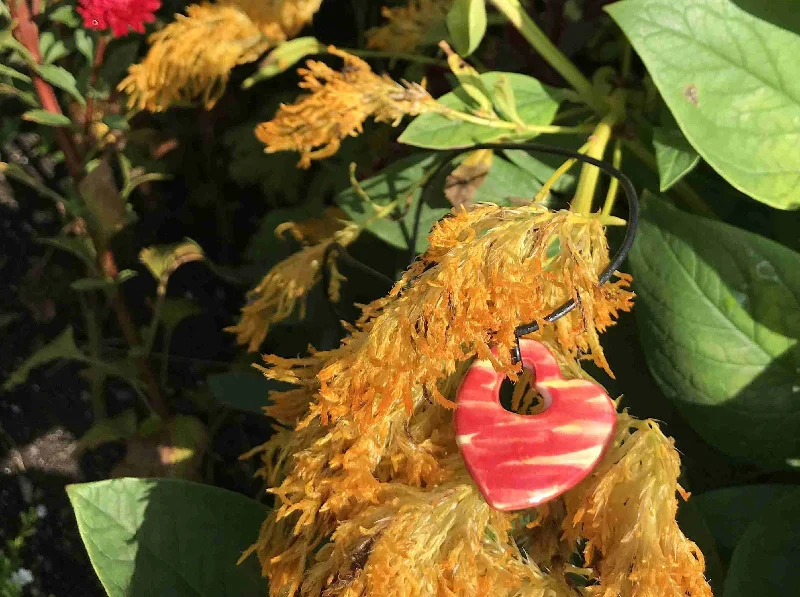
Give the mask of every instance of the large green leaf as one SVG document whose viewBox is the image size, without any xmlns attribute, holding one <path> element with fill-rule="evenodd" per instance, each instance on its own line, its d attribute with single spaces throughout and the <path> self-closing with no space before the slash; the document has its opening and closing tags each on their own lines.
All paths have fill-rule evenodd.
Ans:
<svg viewBox="0 0 800 597">
<path fill-rule="evenodd" d="M 756 485 L 731 487 L 714 490 L 692 497 L 688 503 L 693 504 L 701 513 L 711 533 L 714 537 L 719 554 L 727 563 L 741 537 L 750 523 L 775 501 L 793 490 L 793 485 Z"/>
<path fill-rule="evenodd" d="M 456 50 L 462 56 L 468 56 L 476 50 L 484 36 L 487 28 L 487 16 L 485 0 L 455 0 L 448 13 L 446 20 L 447 28 Z"/>
<path fill-rule="evenodd" d="M 264 506 L 242 495 L 218 488 L 174 479 L 144 479 L 123 478 L 68 486 L 67 491 L 77 518 L 78 527 L 93 566 L 109 597 L 187 597 L 233 595 L 240 597 L 265 596 L 269 590 L 253 557 L 237 567 L 236 560 L 255 539 L 267 512 Z"/>
<path fill-rule="evenodd" d="M 420 147 L 435 149 L 442 149 L 468 147 L 475 144 L 494 141 L 514 134 L 513 129 L 491 127 L 449 118 L 440 114 L 428 113 L 421 115 L 414 119 L 399 138 L 400 142 Z M 484 87 L 490 89 L 502 83 L 502 77 L 506 77 L 514 96 L 517 114 L 523 123 L 530 125 L 545 125 L 550 123 L 555 115 L 560 101 L 556 92 L 533 78 L 525 75 L 514 73 L 491 72 L 479 75 Z M 471 113 L 474 103 L 462 88 L 462 86 L 439 98 L 438 102 L 461 112 Z"/>
<path fill-rule="evenodd" d="M 710 443 L 730 455 L 772 467 L 790 467 L 800 454 L 800 255 L 776 243 L 722 223 L 682 213 L 650 195 L 645 197 L 639 236 L 630 257 L 638 297 L 637 320 L 649 367 L 667 396 L 677 404 L 692 426 Z"/>
<path fill-rule="evenodd" d="M 800 51 L 800 37 L 743 11 L 731 0 L 625 0 L 608 7 L 608 11 L 624 31 L 649 70 L 655 83 L 686 137 L 704 159 L 734 186 L 758 200 L 781 209 L 800 208 L 800 154 L 796 150 L 800 140 L 800 72 L 796 59 Z"/>
<path fill-rule="evenodd" d="M 527 171 L 515 163 L 505 159 L 499 155 L 495 155 L 489 172 L 482 184 L 478 187 L 473 198 L 473 202 L 488 202 L 500 205 L 508 205 L 515 201 L 530 202 L 541 187 L 541 183 Z"/>
<path fill-rule="evenodd" d="M 800 560 L 800 489 L 796 489 L 780 500 L 770 505 L 746 530 L 734 551 L 724 589 L 724 597 L 786 597 L 797 593 L 797 573 Z"/>
</svg>

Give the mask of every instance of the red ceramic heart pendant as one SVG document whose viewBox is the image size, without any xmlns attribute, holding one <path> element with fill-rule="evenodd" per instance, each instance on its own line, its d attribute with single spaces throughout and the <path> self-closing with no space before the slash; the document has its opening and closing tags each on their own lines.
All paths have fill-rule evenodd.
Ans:
<svg viewBox="0 0 800 597">
<path fill-rule="evenodd" d="M 520 340 L 520 350 L 523 366 L 533 371 L 535 388 L 544 400 L 544 412 L 534 415 L 521 415 L 505 410 L 500 402 L 500 389 L 505 376 L 495 371 L 489 361 L 477 361 L 472 365 L 459 388 L 454 418 L 457 440 L 468 470 L 489 505 L 498 510 L 511 511 L 533 507 L 559 496 L 585 478 L 598 463 L 613 436 L 616 417 L 615 406 L 601 385 L 581 379 L 564 380 L 554 356 L 546 346 L 533 340 Z"/>
</svg>

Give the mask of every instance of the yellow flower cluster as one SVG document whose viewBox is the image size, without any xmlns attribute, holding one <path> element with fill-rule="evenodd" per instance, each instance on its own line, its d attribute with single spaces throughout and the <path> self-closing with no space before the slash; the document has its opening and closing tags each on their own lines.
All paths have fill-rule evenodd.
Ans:
<svg viewBox="0 0 800 597">
<path fill-rule="evenodd" d="M 402 53 L 412 52 L 426 41 L 432 45 L 438 43 L 441 39 L 428 38 L 430 34 L 443 29 L 446 22 L 446 17 L 454 0 L 410 0 L 407 6 L 394 8 L 383 7 L 382 14 L 390 22 L 380 27 L 367 31 L 368 47 L 375 48 L 391 52 Z"/>
<path fill-rule="evenodd" d="M 607 248 L 602 228 L 596 219 L 583 218 L 567 211 L 553 213 L 535 204 L 518 208 L 504 208 L 485 203 L 468 210 L 463 209 L 438 223 L 429 235 L 430 249 L 409 269 L 387 298 L 374 303 L 366 309 L 357 331 L 343 342 L 342 353 L 320 371 L 319 413 L 324 421 L 350 413 L 363 423 L 401 403 L 411 412 L 415 390 L 446 405 L 437 383 L 455 371 L 458 364 L 475 356 L 491 360 L 499 371 L 514 374 L 510 352 L 515 343 L 514 328 L 521 323 L 537 321 L 544 325 L 544 317 L 572 297 L 580 300 L 581 308 L 558 322 L 555 339 L 569 355 L 587 351 L 599 366 L 607 367 L 596 333 L 610 324 L 617 311 L 630 309 L 632 294 L 626 290 L 627 276 L 600 287 L 597 275 L 607 264 Z M 562 248 L 555 258 L 548 257 L 548 250 L 556 240 Z M 391 375 L 375 364 L 392 362 Z M 498 345 L 499 357 L 493 357 L 488 346 Z"/>
<path fill-rule="evenodd" d="M 586 377 L 577 359 L 585 354 L 605 364 L 595 333 L 611 323 L 618 310 L 629 308 L 632 296 L 623 277 L 604 288 L 597 287 L 597 277 L 608 262 L 607 244 L 597 221 L 567 212 L 550 212 L 534 205 L 518 208 L 479 205 L 442 220 L 430 234 L 430 248 L 387 296 L 365 307 L 363 317 L 340 347 L 296 360 L 266 355 L 264 374 L 294 384 L 293 390 L 271 393 L 267 412 L 288 428 L 246 456 L 261 454 L 261 473 L 280 502 L 262 526 L 258 540 L 243 557 L 256 553 L 274 597 L 395 597 L 499 595 L 505 597 L 578 597 L 582 594 L 568 576 L 575 573 L 594 583 L 584 591 L 599 597 L 710 597 L 697 547 L 682 535 L 674 519 L 680 458 L 653 421 L 639 421 L 620 413 L 615 440 L 598 469 L 568 494 L 536 510 L 513 513 L 496 512 L 487 505 L 468 476 L 454 438 L 452 402 L 472 356 L 489 357 L 488 344 L 500 346 L 495 367 L 514 375 L 509 353 L 516 324 L 540 319 L 569 298 L 580 298 L 581 308 L 569 316 L 562 330 L 547 324 L 535 337 L 551 348 L 566 378 Z M 579 538 L 587 539 L 584 569 L 569 565 Z"/>
<path fill-rule="evenodd" d="M 304 79 L 299 86 L 309 92 L 292 105 L 282 105 L 273 119 L 256 127 L 256 136 L 265 144 L 267 153 L 290 150 L 301 153 L 299 167 L 308 168 L 313 160 L 329 157 L 337 152 L 343 139 L 349 136 L 355 136 L 362 132 L 364 123 L 368 117 L 397 126 L 404 115 L 415 115 L 439 109 L 439 105 L 421 85 L 407 82 L 397 83 L 388 77 L 375 74 L 366 62 L 348 53 L 330 47 L 328 52 L 342 58 L 345 63 L 341 71 L 334 70 L 322 62 L 310 60 L 298 72 Z"/>
<path fill-rule="evenodd" d="M 128 106 L 153 111 L 163 111 L 175 103 L 189 102 L 199 99 L 207 109 L 212 108 L 222 95 L 231 71 L 235 66 L 254 61 L 269 48 L 294 35 L 308 22 L 319 7 L 322 0 L 227 0 L 212 4 L 207 2 L 188 6 L 185 15 L 177 15 L 174 21 L 150 37 L 150 48 L 142 63 L 131 65 L 128 76 L 119 84 L 119 89 L 129 95 Z"/>
<path fill-rule="evenodd" d="M 258 286 L 248 293 L 248 303 L 242 308 L 239 323 L 225 330 L 236 334 L 238 343 L 247 345 L 249 351 L 256 351 L 266 337 L 271 326 L 290 317 L 298 306 L 301 319 L 305 316 L 306 297 L 309 291 L 319 282 L 322 273 L 324 253 L 331 244 L 336 243 L 347 246 L 356 239 L 360 231 L 359 227 L 351 223 L 345 225 L 328 219 L 327 223 L 306 224 L 307 231 L 324 229 L 335 223 L 339 229 L 315 244 L 305 247 L 279 263 L 270 270 Z M 338 289 L 335 285 L 341 278 L 335 269 L 330 292 L 335 299 L 338 295 Z M 291 227 L 283 226 L 276 231 L 288 230 L 302 238 L 302 227 L 296 225 Z"/>
</svg>

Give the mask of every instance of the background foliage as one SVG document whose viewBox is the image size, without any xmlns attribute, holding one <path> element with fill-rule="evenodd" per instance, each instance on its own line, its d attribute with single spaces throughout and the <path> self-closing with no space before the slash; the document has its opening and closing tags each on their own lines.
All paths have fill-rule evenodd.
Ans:
<svg viewBox="0 0 800 597">
<path fill-rule="evenodd" d="M 792 595 L 800 534 L 800 254 L 800 128 L 800 11 L 793 0 L 667 0 L 577 1 L 453 0 L 441 24 L 407 52 L 368 49 L 366 32 L 385 23 L 378 2 L 326 0 L 300 37 L 283 42 L 257 61 L 232 69 L 225 94 L 211 110 L 197 102 L 154 113 L 128 109 L 116 86 L 149 48 L 143 34 L 110 39 L 85 28 L 71 1 L 37 3 L 38 59 L 19 38 L 13 1 L 0 4 L 0 221 L 0 329 L 2 502 L 6 520 L 0 536 L 0 595 L 101 594 L 77 537 L 83 538 L 93 568 L 108 595 L 265 594 L 255 562 L 233 566 L 240 552 L 255 538 L 265 507 L 253 464 L 237 458 L 272 434 L 272 423 L 259 412 L 269 390 L 280 386 L 251 370 L 258 356 L 247 353 L 224 328 L 235 324 L 248 293 L 271 268 L 302 248 L 303 241 L 273 232 L 278 225 L 337 214 L 366 229 L 348 248 L 353 258 L 393 280 L 427 244 L 426 232 L 456 204 L 526 202 L 543 190 L 548 206 L 563 207 L 581 193 L 578 167 L 546 186 L 563 160 L 508 149 L 479 157 L 477 175 L 465 182 L 451 169 L 422 185 L 442 150 L 501 140 L 529 138 L 590 153 L 603 123 L 609 138 L 597 155 L 620 165 L 642 193 L 642 224 L 626 268 L 634 274 L 637 307 L 603 338 L 616 380 L 587 366 L 637 416 L 661 419 L 683 455 L 683 483 L 694 495 L 679 512 L 684 531 L 703 548 L 715 594 L 732 597 Z M 470 118 L 426 112 L 396 128 L 368 121 L 359 136 L 345 138 L 336 155 L 299 170 L 295 152 L 265 153 L 253 130 L 298 96 L 296 68 L 308 57 L 341 67 L 325 49 L 328 43 L 360 52 L 376 72 L 425 85 L 440 104 Z M 387 282 L 343 261 L 342 299 L 334 309 L 318 283 L 307 295 L 307 311 L 273 325 L 258 351 L 287 356 L 337 346 L 343 332 L 337 319 L 355 320 L 357 307 L 386 293 Z M 165 0 L 149 30 L 164 28 L 187 3 Z M 602 217 L 626 216 L 603 180 L 596 195 L 607 197 Z M 466 62 L 458 63 L 435 44 L 444 39 Z M 56 108 L 41 95 L 36 80 L 51 86 Z M 76 167 L 65 134 L 79 151 Z M 106 43 L 104 58 L 97 64 L 97 47 Z"/>
</svg>

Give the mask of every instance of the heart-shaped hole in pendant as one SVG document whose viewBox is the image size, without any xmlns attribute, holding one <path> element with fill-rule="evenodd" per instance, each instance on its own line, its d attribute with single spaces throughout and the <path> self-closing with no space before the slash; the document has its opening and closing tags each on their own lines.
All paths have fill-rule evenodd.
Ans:
<svg viewBox="0 0 800 597">
<path fill-rule="evenodd" d="M 509 377 L 505 377 L 500 388 L 499 396 L 501 406 L 507 411 L 522 415 L 536 415 L 545 412 L 549 406 L 543 397 L 534 386 L 535 374 L 531 369 L 525 367 L 515 383 Z"/>
</svg>

